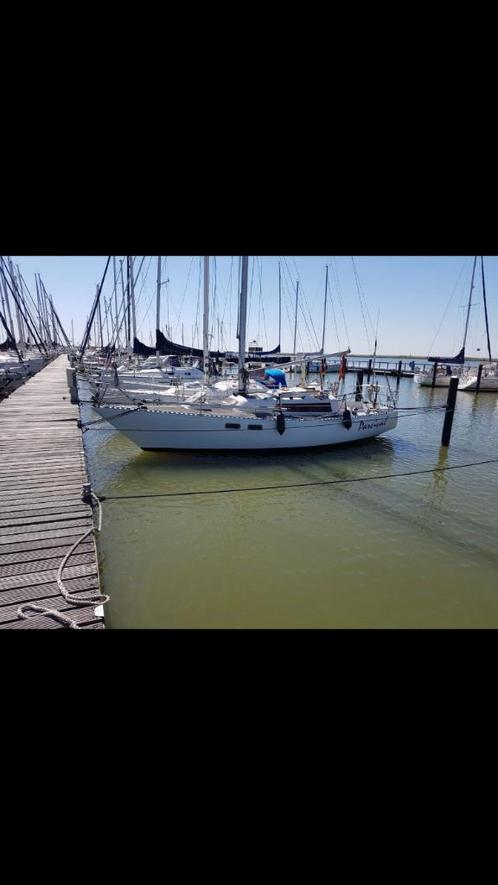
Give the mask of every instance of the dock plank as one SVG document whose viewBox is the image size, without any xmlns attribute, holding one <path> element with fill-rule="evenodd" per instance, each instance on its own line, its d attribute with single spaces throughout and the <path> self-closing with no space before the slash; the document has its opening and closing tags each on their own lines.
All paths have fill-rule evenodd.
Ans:
<svg viewBox="0 0 498 885">
<path fill-rule="evenodd" d="M 104 629 L 103 619 L 95 615 L 96 602 L 80 607 L 66 602 L 59 589 L 56 579 L 60 564 L 72 546 L 93 524 L 93 508 L 82 500 L 83 486 L 88 480 L 78 405 L 70 402 L 66 373 L 69 364 L 66 355 L 60 355 L 0 402 L 0 629 L 68 629 L 54 619 L 36 615 L 26 620 L 18 618 L 17 609 L 21 603 L 36 602 L 69 613 L 82 629 Z M 72 594 L 101 593 L 95 538 L 91 534 L 75 549 L 63 572 L 64 584 Z"/>
</svg>

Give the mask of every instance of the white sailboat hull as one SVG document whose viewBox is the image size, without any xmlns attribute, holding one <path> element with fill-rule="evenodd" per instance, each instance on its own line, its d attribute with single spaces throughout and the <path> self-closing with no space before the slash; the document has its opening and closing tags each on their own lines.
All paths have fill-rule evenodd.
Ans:
<svg viewBox="0 0 498 885">
<path fill-rule="evenodd" d="M 428 375 L 424 374 L 414 374 L 414 382 L 420 386 L 432 387 L 432 382 L 433 378 L 432 374 Z M 435 383 L 435 387 L 449 387 L 451 376 L 443 375 L 436 375 Z"/>
<path fill-rule="evenodd" d="M 258 417 L 238 410 L 226 410 L 225 414 L 194 411 L 190 412 L 174 411 L 172 407 L 154 409 L 146 408 L 131 409 L 124 406 L 102 405 L 96 408 L 98 413 L 143 450 L 184 450 L 188 451 L 211 450 L 265 450 L 303 448 L 343 444 L 377 436 L 396 428 L 398 416 L 395 408 L 380 407 L 373 411 L 360 411 L 356 414 L 351 414 L 352 425 L 348 430 L 342 421 L 342 415 L 300 418 L 285 416 L 285 430 L 281 435 L 277 428 L 277 419 L 275 415 Z"/>
<path fill-rule="evenodd" d="M 492 375 L 486 376 L 482 375 L 479 390 L 481 391 L 498 392 L 498 375 Z M 477 390 L 477 377 L 473 377 L 466 380 L 462 380 L 459 384 L 458 389 L 472 392 Z"/>
</svg>

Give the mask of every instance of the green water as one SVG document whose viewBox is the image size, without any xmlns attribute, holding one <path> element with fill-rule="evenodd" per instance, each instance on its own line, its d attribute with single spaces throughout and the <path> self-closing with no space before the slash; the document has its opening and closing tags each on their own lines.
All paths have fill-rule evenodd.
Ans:
<svg viewBox="0 0 498 885">
<path fill-rule="evenodd" d="M 98 543 L 104 591 L 112 597 L 106 608 L 106 626 L 113 628 L 321 628 L 498 627 L 498 463 L 465 470 L 337 485 L 188 497 L 106 501 L 103 505 L 103 529 Z M 458 398 L 450 448 L 440 449 L 443 413 L 431 412 L 400 418 L 397 428 L 384 436 L 357 445 L 327 450 L 253 455 L 144 453 L 106 424 L 86 432 L 84 437 L 93 488 L 102 495 L 125 495 L 276 485 L 379 475 L 498 458 L 498 394 L 460 394 Z M 446 403 L 447 390 L 418 388 L 411 379 L 401 379 L 398 404 L 408 406 Z M 97 417 L 89 405 L 81 407 L 86 420 Z"/>
</svg>

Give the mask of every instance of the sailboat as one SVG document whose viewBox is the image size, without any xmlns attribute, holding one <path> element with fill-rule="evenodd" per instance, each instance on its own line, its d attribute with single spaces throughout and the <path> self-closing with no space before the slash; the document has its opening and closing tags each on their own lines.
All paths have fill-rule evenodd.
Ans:
<svg viewBox="0 0 498 885">
<path fill-rule="evenodd" d="M 435 375 L 433 370 L 426 370 L 414 374 L 414 380 L 417 385 L 424 386 L 449 387 L 451 377 L 454 372 L 451 367 L 455 365 L 459 366 L 463 366 L 465 359 L 465 348 L 467 337 L 474 284 L 477 256 L 475 256 L 474 261 L 467 310 L 462 348 L 456 356 L 452 357 L 428 357 L 428 361 L 435 364 Z"/>
<path fill-rule="evenodd" d="M 376 392 L 371 401 L 358 401 L 348 404 L 345 397 L 330 397 L 330 412 L 301 416 L 285 413 L 276 400 L 270 408 L 256 400 L 251 408 L 221 405 L 206 409 L 187 404 L 154 406 L 142 404 L 136 406 L 104 404 L 96 405 L 96 412 L 144 451 L 180 450 L 185 451 L 215 450 L 228 451 L 289 449 L 336 445 L 378 436 L 396 427 L 398 416 L 394 402 L 389 400 L 386 405 L 379 404 Z M 248 374 L 245 368 L 248 273 L 248 256 L 242 256 L 239 319 L 239 357 L 238 362 L 239 396 L 246 397 Z M 205 258 L 204 295 L 204 366 L 208 364 L 208 284 L 209 260 Z"/>
<path fill-rule="evenodd" d="M 487 339 L 487 343 L 489 362 L 483 366 L 478 388 L 478 368 L 469 368 L 462 376 L 459 382 L 458 389 L 471 392 L 476 390 L 494 392 L 498 392 L 498 363 L 492 360 L 487 307 L 484 274 L 484 265 L 483 256 L 481 256 L 481 266 L 484 310 Z"/>
</svg>

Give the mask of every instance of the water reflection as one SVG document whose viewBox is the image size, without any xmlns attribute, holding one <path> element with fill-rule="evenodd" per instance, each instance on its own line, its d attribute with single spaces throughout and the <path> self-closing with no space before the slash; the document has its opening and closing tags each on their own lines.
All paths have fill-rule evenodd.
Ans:
<svg viewBox="0 0 498 885">
<path fill-rule="evenodd" d="M 435 473 L 432 474 L 427 492 L 425 496 L 425 505 L 431 508 L 442 508 L 445 498 L 445 493 L 447 489 L 448 481 L 448 472 L 442 469 L 448 466 L 448 447 L 440 447 Z"/>
<path fill-rule="evenodd" d="M 203 452 L 199 453 L 165 452 L 142 452 L 118 433 L 112 431 L 93 441 L 93 451 L 90 459 L 98 481 L 98 493 L 109 495 L 115 488 L 146 492 L 224 487 L 244 487 L 281 484 L 287 482 L 311 482 L 388 473 L 394 469 L 395 449 L 392 440 L 380 437 L 362 442 L 331 448 L 317 448 L 312 450 L 246 453 Z"/>
<path fill-rule="evenodd" d="M 408 472 L 498 456 L 498 398 L 458 395 L 450 448 L 440 448 L 443 411 L 411 412 L 390 434 L 353 445 L 313 450 L 266 453 L 145 453 L 104 423 L 84 434 L 92 485 L 104 495 L 154 494 L 324 482 L 310 487 L 187 497 L 159 497 L 105 502 L 104 525 L 99 547 L 104 587 L 111 595 L 108 621 L 115 627 L 267 627 L 498 626 L 498 593 L 496 587 L 498 465 L 393 478 L 327 485 L 328 480 Z M 410 379 L 400 379 L 399 405 L 414 406 L 445 405 L 447 390 L 417 387 Z M 95 420 L 97 414 L 87 405 L 85 420 Z"/>
</svg>

